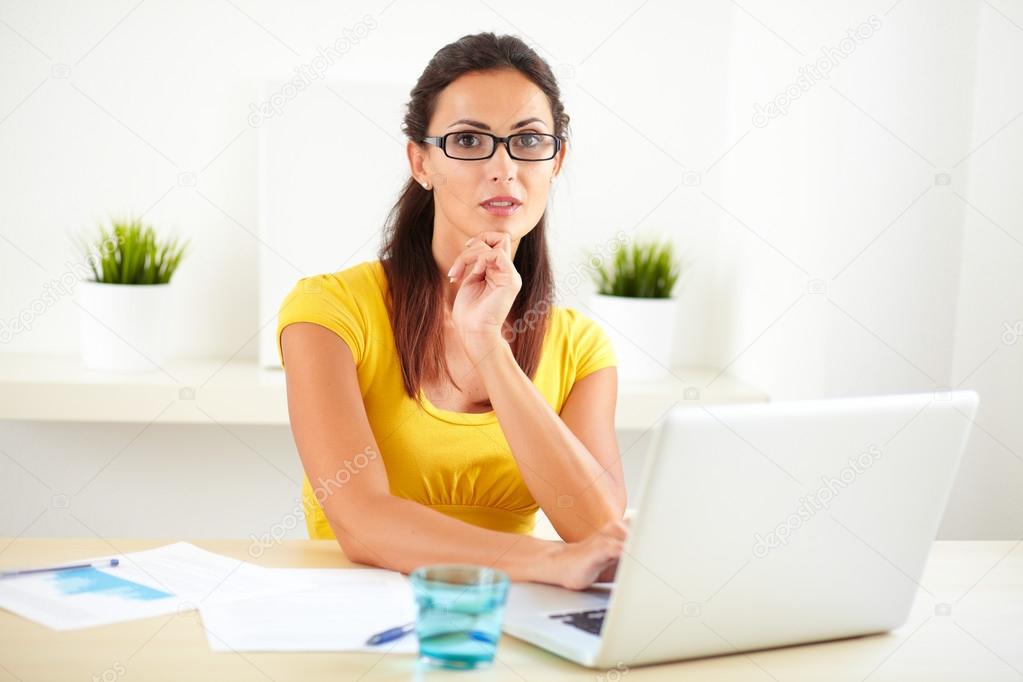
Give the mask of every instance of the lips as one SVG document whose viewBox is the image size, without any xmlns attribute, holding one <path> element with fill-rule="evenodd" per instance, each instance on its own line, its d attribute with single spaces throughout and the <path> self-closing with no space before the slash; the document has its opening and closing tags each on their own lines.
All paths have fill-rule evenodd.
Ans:
<svg viewBox="0 0 1023 682">
<path fill-rule="evenodd" d="M 485 207 L 489 206 L 500 207 L 518 206 L 522 203 L 520 200 L 512 196 L 503 195 L 501 196 L 497 196 L 484 200 L 480 205 Z"/>
<path fill-rule="evenodd" d="M 515 213 L 521 205 L 522 202 L 516 198 L 511 196 L 494 196 L 480 203 L 481 207 L 490 214 L 496 216 L 509 216 Z"/>
</svg>

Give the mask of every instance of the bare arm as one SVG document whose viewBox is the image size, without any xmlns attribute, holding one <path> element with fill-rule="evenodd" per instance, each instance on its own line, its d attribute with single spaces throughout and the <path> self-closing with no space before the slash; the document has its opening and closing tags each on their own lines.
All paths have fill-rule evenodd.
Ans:
<svg viewBox="0 0 1023 682">
<path fill-rule="evenodd" d="M 614 427 L 617 394 L 617 371 L 606 367 L 576 382 L 558 415 L 519 366 L 505 336 L 509 312 L 523 284 L 513 262 L 512 236 L 507 232 L 485 230 L 468 240 L 448 272 L 451 283 L 458 286 L 451 315 L 466 354 L 481 375 L 504 434 L 532 496 L 545 511 L 560 536 L 568 542 L 582 541 L 607 523 L 622 523 L 627 500 Z"/>
<path fill-rule="evenodd" d="M 614 417 L 617 394 L 617 375 L 614 368 L 601 369 L 585 377 L 574 385 L 559 417 L 519 366 L 509 345 L 502 337 L 484 341 L 471 341 L 467 347 L 490 348 L 486 351 L 470 351 L 470 355 L 480 358 L 477 365 L 504 433 L 531 493 L 562 538 L 569 542 L 582 540 L 610 521 L 623 519 L 626 505 L 626 494 L 614 428 Z"/>
<path fill-rule="evenodd" d="M 544 582 L 578 588 L 585 587 L 618 558 L 625 533 L 624 526 L 595 534 L 583 547 L 572 547 L 520 534 L 493 531 L 457 520 L 420 504 L 390 494 L 385 467 L 381 456 L 369 457 L 366 465 L 345 478 L 338 476 L 346 461 L 363 452 L 379 453 L 363 404 L 353 357 L 346 343 L 331 331 L 313 323 L 293 323 L 281 332 L 291 426 L 306 474 L 315 489 L 318 481 L 345 480 L 344 485 L 323 486 L 321 505 L 344 553 L 353 561 L 406 572 L 424 564 L 460 562 L 491 566 L 506 571 L 512 580 Z"/>
</svg>

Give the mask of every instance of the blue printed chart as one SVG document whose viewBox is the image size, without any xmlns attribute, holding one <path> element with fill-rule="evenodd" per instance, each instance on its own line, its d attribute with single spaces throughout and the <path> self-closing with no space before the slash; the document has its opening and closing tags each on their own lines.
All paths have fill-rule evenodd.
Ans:
<svg viewBox="0 0 1023 682">
<path fill-rule="evenodd" d="M 181 601 L 176 595 L 155 586 L 151 578 L 144 582 L 138 581 L 137 570 L 129 566 L 125 571 L 123 561 L 120 566 L 100 569 L 90 567 L 6 578 L 0 582 L 0 605 L 9 610 L 58 630 L 74 629 L 138 618 L 178 612 Z"/>
<path fill-rule="evenodd" d="M 98 568 L 91 567 L 22 575 L 0 579 L 0 607 L 57 630 L 69 630 L 193 610 L 201 606 L 295 591 L 303 587 L 301 583 L 273 570 L 206 551 L 184 541 L 149 550 L 88 560 L 94 562 L 118 557 L 119 566 Z"/>
<path fill-rule="evenodd" d="M 57 588 L 62 595 L 98 594 L 130 601 L 149 601 L 170 598 L 175 595 L 90 567 L 54 573 L 52 577 Z"/>
</svg>

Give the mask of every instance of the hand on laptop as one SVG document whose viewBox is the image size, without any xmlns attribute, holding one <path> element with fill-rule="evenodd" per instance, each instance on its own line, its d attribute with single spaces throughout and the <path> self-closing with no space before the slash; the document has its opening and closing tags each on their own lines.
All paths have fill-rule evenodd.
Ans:
<svg viewBox="0 0 1023 682">
<path fill-rule="evenodd" d="M 628 530 L 628 523 L 624 521 L 611 521 L 601 527 L 599 531 L 582 541 L 564 544 L 554 557 L 554 572 L 561 586 L 571 589 L 580 590 L 588 588 L 595 582 L 608 582 L 613 580 Z"/>
</svg>

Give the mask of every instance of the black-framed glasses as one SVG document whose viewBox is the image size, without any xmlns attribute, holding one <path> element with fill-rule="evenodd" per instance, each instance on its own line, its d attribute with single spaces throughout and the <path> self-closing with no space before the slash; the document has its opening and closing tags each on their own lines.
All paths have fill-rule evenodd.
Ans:
<svg viewBox="0 0 1023 682">
<path fill-rule="evenodd" d="M 491 134 L 472 131 L 456 131 L 441 136 L 425 137 L 421 141 L 437 146 L 450 158 L 461 160 L 481 160 L 489 158 L 495 153 L 498 143 L 504 143 L 511 159 L 526 161 L 543 161 L 553 159 L 560 150 L 562 140 L 555 135 L 538 133 L 517 133 L 502 138 Z"/>
</svg>

